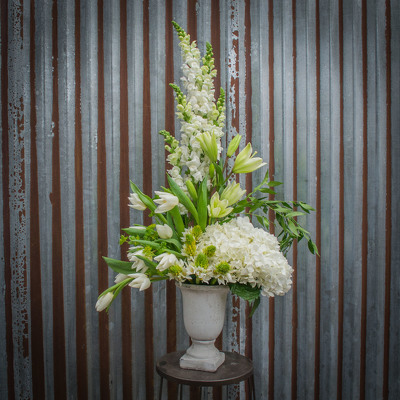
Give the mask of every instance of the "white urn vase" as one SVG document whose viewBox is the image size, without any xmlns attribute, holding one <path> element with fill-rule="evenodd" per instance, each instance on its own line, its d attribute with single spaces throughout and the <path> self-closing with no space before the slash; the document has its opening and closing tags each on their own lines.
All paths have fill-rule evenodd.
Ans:
<svg viewBox="0 0 400 400">
<path fill-rule="evenodd" d="M 178 285 L 182 293 L 184 326 L 191 339 L 192 343 L 180 360 L 180 367 L 186 369 L 200 370 L 202 371 L 215 372 L 225 359 L 225 354 L 217 349 L 214 344 L 216 339 L 221 332 L 224 324 L 227 294 L 230 289 L 226 286 L 214 285 L 216 286 L 186 284 Z"/>
</svg>

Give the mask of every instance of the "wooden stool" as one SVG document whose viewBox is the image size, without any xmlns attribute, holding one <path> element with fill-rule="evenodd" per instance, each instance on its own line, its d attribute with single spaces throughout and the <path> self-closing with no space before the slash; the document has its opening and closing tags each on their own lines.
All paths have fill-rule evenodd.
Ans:
<svg viewBox="0 0 400 400">
<path fill-rule="evenodd" d="M 159 399 L 162 400 L 163 380 L 164 378 L 169 381 L 179 384 L 180 399 L 182 399 L 182 385 L 187 385 L 197 387 L 200 393 L 201 387 L 216 387 L 226 385 L 235 384 L 247 380 L 249 386 L 250 398 L 256 400 L 255 394 L 253 370 L 253 364 L 251 360 L 246 357 L 236 353 L 230 352 L 225 352 L 225 362 L 220 366 L 216 372 L 208 372 L 184 369 L 180 368 L 179 363 L 179 359 L 185 352 L 181 351 L 179 352 L 169 353 L 160 358 L 157 362 L 156 369 L 161 378 L 159 393 Z"/>
</svg>

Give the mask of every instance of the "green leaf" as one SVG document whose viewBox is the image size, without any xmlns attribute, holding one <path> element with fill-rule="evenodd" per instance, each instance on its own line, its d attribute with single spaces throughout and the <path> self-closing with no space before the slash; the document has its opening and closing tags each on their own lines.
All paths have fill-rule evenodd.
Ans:
<svg viewBox="0 0 400 400">
<path fill-rule="evenodd" d="M 168 248 L 163 248 L 165 249 L 161 249 L 163 250 L 159 252 L 160 254 L 163 253 L 167 253 L 175 255 L 178 258 L 184 258 L 184 257 L 181 253 Z"/>
<path fill-rule="evenodd" d="M 175 196 L 177 196 L 181 204 L 183 204 L 192 215 L 195 220 L 198 225 L 199 223 L 199 219 L 197 211 L 194 205 L 187 195 L 183 192 L 176 182 L 169 176 L 167 176 L 170 187 L 170 188 Z"/>
<path fill-rule="evenodd" d="M 246 207 L 247 206 L 236 206 L 231 213 L 231 215 L 234 215 L 242 212 Z"/>
<path fill-rule="evenodd" d="M 106 311 L 107 313 L 112 304 L 119 294 L 123 288 L 129 284 L 134 278 L 128 278 L 126 279 L 118 284 L 117 283 L 117 287 L 114 293 L 114 296 L 112 300 L 106 309 Z"/>
<path fill-rule="evenodd" d="M 271 187 L 273 187 L 278 186 L 283 184 L 282 182 L 274 181 L 270 181 L 269 183 L 268 181 L 268 186 Z"/>
<path fill-rule="evenodd" d="M 214 163 L 215 167 L 216 175 L 217 177 L 218 187 L 220 184 L 221 186 L 224 181 L 223 172 L 222 168 L 224 167 L 216 163 Z"/>
<path fill-rule="evenodd" d="M 273 206 L 275 207 L 270 207 L 277 213 L 288 213 L 292 210 L 290 209 L 289 209 L 277 206 L 278 207 Z"/>
<path fill-rule="evenodd" d="M 267 170 L 265 175 L 261 183 L 261 185 L 262 185 L 268 182 L 269 178 L 269 170 Z"/>
<path fill-rule="evenodd" d="M 146 233 L 146 229 L 140 229 L 133 227 L 129 227 L 131 228 L 123 228 L 122 230 L 128 234 L 128 235 L 133 236 L 137 235 L 141 236 L 145 234 Z"/>
<path fill-rule="evenodd" d="M 204 231 L 206 227 L 207 223 L 207 184 L 208 176 L 206 176 L 203 180 L 199 188 L 198 195 L 198 212 L 199 224 L 202 230 Z"/>
<path fill-rule="evenodd" d="M 251 307 L 249 317 L 250 318 L 252 317 L 255 311 L 258 307 L 260 303 L 260 297 L 256 298 L 251 304 Z"/>
<path fill-rule="evenodd" d="M 146 264 L 146 266 L 150 267 L 150 268 L 154 274 L 155 271 L 156 266 L 157 268 L 157 263 L 154 262 L 145 257 L 138 255 L 136 255 L 134 256 L 141 260 Z"/>
<path fill-rule="evenodd" d="M 250 285 L 248 284 L 234 283 L 233 284 L 229 284 L 230 289 L 232 293 L 248 301 L 252 301 L 256 299 L 260 296 L 261 289 L 258 287 L 254 287 L 254 288 Z"/>
<path fill-rule="evenodd" d="M 276 192 L 274 190 L 267 188 L 262 188 L 258 190 L 263 193 L 273 194 L 271 195 L 276 195 Z"/>
<path fill-rule="evenodd" d="M 125 274 L 131 273 L 133 272 L 132 267 L 132 262 L 117 260 L 111 258 L 105 257 L 103 257 L 104 260 L 110 268 L 114 270 L 115 272 Z"/>
<path fill-rule="evenodd" d="M 291 232 L 297 237 L 298 236 L 298 232 L 294 223 L 292 222 L 294 221 L 289 220 L 288 223 L 288 227 Z"/>
<path fill-rule="evenodd" d="M 315 209 L 311 206 L 306 203 L 300 202 L 299 203 L 300 207 L 304 209 L 304 210 L 315 211 Z"/>
<path fill-rule="evenodd" d="M 152 241 L 138 239 L 134 239 L 133 242 L 144 246 L 148 246 L 157 250 L 158 249 L 161 247 L 160 244 L 157 243 Z"/>
<path fill-rule="evenodd" d="M 305 213 L 304 212 L 296 211 L 292 211 L 294 212 L 290 212 L 286 214 L 286 217 L 289 218 L 299 216 L 305 215 Z"/>
<path fill-rule="evenodd" d="M 185 226 L 183 222 L 182 217 L 177 206 L 174 207 L 174 208 L 168 211 L 168 214 L 171 215 L 172 219 L 173 219 L 174 223 L 178 236 L 179 237 L 181 237 L 182 233 L 185 228 Z"/>
<path fill-rule="evenodd" d="M 265 217 L 264 216 L 256 215 L 256 217 L 259 223 L 267 229 L 269 228 L 269 224 L 270 224 L 269 220 Z"/>
<path fill-rule="evenodd" d="M 148 208 L 152 211 L 156 210 L 156 206 L 151 198 L 140 191 L 140 189 L 131 181 L 130 183 L 132 191 L 137 194 L 139 198 L 146 206 Z"/>
<path fill-rule="evenodd" d="M 179 240 L 172 238 L 168 239 L 161 239 L 156 242 L 164 242 L 169 243 L 173 245 L 179 250 L 181 250 L 182 246 L 182 245 Z"/>
<path fill-rule="evenodd" d="M 310 239 L 308 242 L 308 247 L 310 251 L 312 254 L 316 254 L 319 255 L 318 250 L 318 249 L 315 243 Z"/>
</svg>

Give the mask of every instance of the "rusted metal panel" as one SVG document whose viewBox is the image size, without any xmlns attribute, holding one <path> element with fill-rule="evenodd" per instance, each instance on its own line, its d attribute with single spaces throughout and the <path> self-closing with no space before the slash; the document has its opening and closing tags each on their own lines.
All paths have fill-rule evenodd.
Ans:
<svg viewBox="0 0 400 400">
<path fill-rule="evenodd" d="M 265 299 L 250 323 L 245 303 L 230 296 L 221 347 L 254 357 L 257 398 L 378 398 L 397 398 L 400 392 L 397 373 L 399 361 L 398 247 L 394 242 L 398 232 L 398 177 L 399 76 L 399 5 L 396 0 L 274 1 L 203 0 L 91 1 L 10 0 L 1 4 L 1 77 L 7 77 L 7 85 L 2 82 L 1 241 L 0 320 L 0 356 L 8 361 L 0 366 L 0 396 L 26 398 L 41 392 L 49 399 L 61 396 L 97 398 L 104 397 L 143 399 L 156 397 L 159 380 L 153 364 L 169 348 L 186 349 L 189 339 L 183 328 L 181 295 L 164 284 L 154 285 L 151 293 L 130 292 L 123 301 L 117 299 L 108 316 L 98 315 L 94 308 L 100 287 L 113 282 L 114 274 L 108 271 L 99 256 L 120 257 L 119 237 L 127 194 L 120 177 L 127 176 L 150 195 L 165 182 L 164 144 L 157 132 L 169 124 L 179 139 L 179 120 L 169 115 L 168 74 L 178 84 L 181 76 L 181 53 L 174 33 L 167 51 L 165 30 L 172 29 L 167 14 L 190 32 L 202 51 L 213 37 L 220 84 L 226 91 L 226 143 L 237 133 L 252 141 L 253 147 L 268 162 L 273 178 L 286 184 L 277 188 L 277 197 L 302 200 L 319 207 L 318 213 L 301 220 L 321 244 L 319 260 L 309 255 L 305 244 L 299 243 L 287 257 L 296 270 L 293 290 L 283 298 Z M 223 389 L 223 399 L 246 398 L 244 385 Z M 146 222 L 141 212 L 129 209 L 130 224 Z M 265 171 L 256 171 L 250 183 L 258 184 Z M 42 355 L 33 351 L 37 339 L 43 343 Z M 167 323 L 167 315 L 176 304 L 176 317 Z M 30 279 L 34 268 L 40 268 L 40 279 Z M 217 391 L 209 390 L 209 398 L 221 398 Z M 43 370 L 41 382 L 32 369 Z M 166 329 L 174 323 L 173 336 Z M 40 296 L 32 295 L 31 290 L 40 290 Z M 168 71 L 166 61 L 174 60 Z M 80 307 L 86 312 L 78 316 Z"/>
<path fill-rule="evenodd" d="M 392 238 L 399 237 L 400 231 L 398 208 L 400 197 L 400 192 L 394 188 L 400 184 L 400 157 L 396 156 L 400 153 L 400 119 L 394 110 L 399 109 L 400 105 L 400 80 L 397 78 L 400 74 L 400 50 L 396 43 L 395 38 L 400 37 L 400 2 L 392 1 L 389 5 L 391 13 L 391 30 L 390 35 L 391 64 L 390 62 L 391 72 L 390 92 L 391 98 L 391 140 L 392 162 L 391 170 L 392 174 L 392 205 L 391 209 L 392 217 Z M 398 368 L 400 364 L 400 330 L 400 324 L 393 322 L 400 313 L 400 267 L 400 254 L 398 250 L 398 246 L 393 241 L 391 251 L 391 268 L 392 266 L 390 281 L 390 301 L 389 362 L 388 369 L 389 399 L 394 399 L 400 396 L 400 381 L 398 378 Z"/>
</svg>

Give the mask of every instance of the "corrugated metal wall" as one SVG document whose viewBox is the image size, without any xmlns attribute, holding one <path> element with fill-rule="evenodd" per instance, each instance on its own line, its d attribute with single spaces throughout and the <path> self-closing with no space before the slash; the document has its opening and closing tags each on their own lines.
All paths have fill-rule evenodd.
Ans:
<svg viewBox="0 0 400 400">
<path fill-rule="evenodd" d="M 179 81 L 181 60 L 178 40 L 169 21 L 175 20 L 188 31 L 204 51 L 206 40 L 213 43 L 218 71 L 217 85 L 227 89 L 227 140 L 239 132 L 258 149 L 276 180 L 286 182 L 278 195 L 311 203 L 318 211 L 304 222 L 319 245 L 321 258 L 311 257 L 302 243 L 291 251 L 290 260 L 295 269 L 293 289 L 284 298 L 265 299 L 251 321 L 245 304 L 232 297 L 220 346 L 254 358 L 257 399 L 399 399 L 400 395 L 400 248 L 397 241 L 400 233 L 400 133 L 400 5 L 398 0 L 245 0 L 175 0 L 111 1 L 1 0 L 1 190 L 0 255 L 0 399 L 107 399 L 154 399 L 159 381 L 154 369 L 156 359 L 168 351 L 185 348 L 188 343 L 181 317 L 181 300 L 173 283 L 160 283 L 144 293 L 127 290 L 107 314 L 94 311 L 98 294 L 114 280 L 100 256 L 121 257 L 118 242 L 121 227 L 142 221 L 142 213 L 127 209 L 130 178 L 149 195 L 166 182 L 163 141 L 157 132 L 165 128 L 179 134 L 169 82 Z M 226 391 L 209 391 L 214 399 L 246 399 L 245 386 L 235 386 Z M 254 183 L 262 174 L 254 173 Z"/>
</svg>

